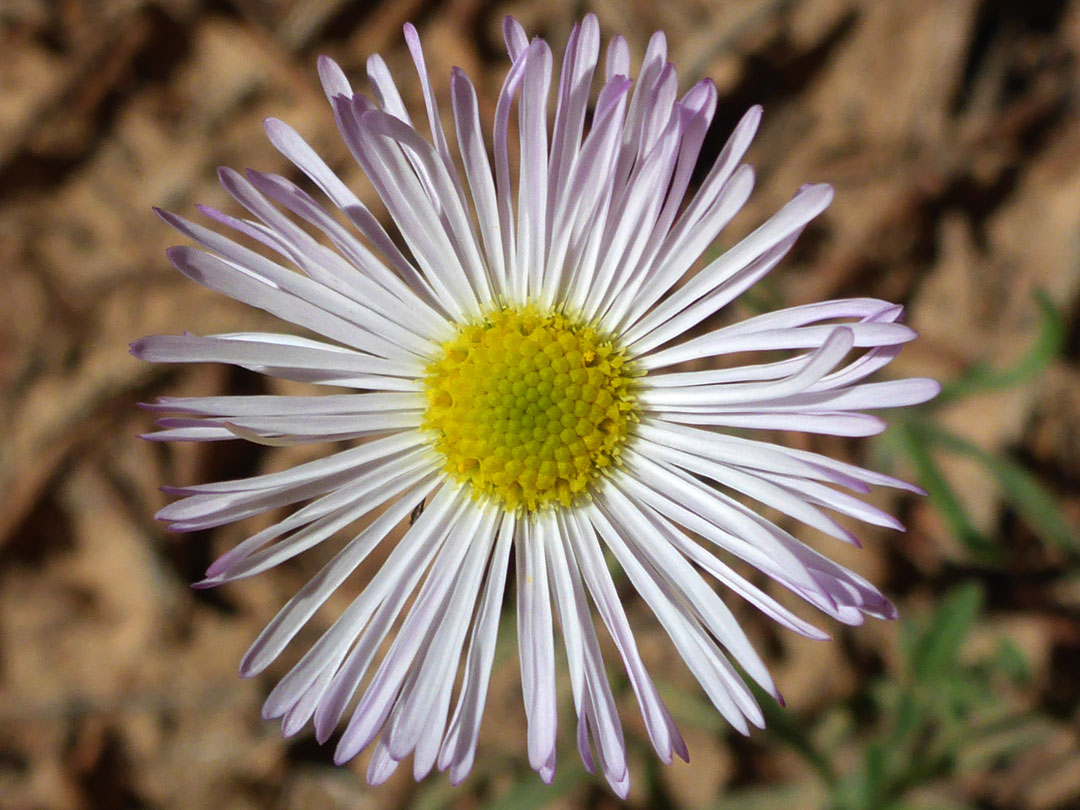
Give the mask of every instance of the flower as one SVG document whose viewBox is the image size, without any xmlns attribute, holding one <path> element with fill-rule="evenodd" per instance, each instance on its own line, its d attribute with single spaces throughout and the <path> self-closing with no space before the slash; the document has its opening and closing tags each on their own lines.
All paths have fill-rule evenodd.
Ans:
<svg viewBox="0 0 1080 810">
<path fill-rule="evenodd" d="M 413 520 L 364 589 L 267 696 L 263 713 L 292 735 L 312 719 L 320 743 L 331 735 L 359 693 L 334 755 L 340 764 L 374 743 L 367 779 L 378 784 L 410 753 L 418 780 L 437 766 L 458 783 L 472 767 L 512 551 L 529 764 L 550 782 L 556 765 L 555 616 L 565 644 L 581 758 L 625 797 L 629 781 L 623 736 L 589 603 L 614 641 L 656 752 L 666 763 L 688 752 L 642 661 L 607 563 L 614 560 L 651 610 L 718 711 L 744 734 L 763 714 L 733 663 L 776 699 L 781 698 L 764 664 L 704 572 L 790 630 L 815 639 L 829 638 L 728 565 L 740 559 L 843 624 L 896 616 L 893 606 L 872 586 L 745 505 L 752 500 L 847 543 L 858 542 L 830 513 L 901 530 L 896 519 L 856 497 L 876 485 L 917 490 L 902 481 L 812 453 L 741 435 L 761 428 L 856 436 L 878 433 L 884 422 L 862 410 L 923 403 L 940 389 L 927 378 L 864 383 L 914 337 L 895 305 L 866 297 L 783 309 L 689 337 L 685 335 L 768 273 L 833 197 L 828 185 L 806 185 L 770 220 L 694 274 L 691 268 L 752 192 L 753 171 L 740 163 L 759 123 L 760 107 L 746 113 L 695 193 L 687 193 L 718 98 L 713 83 L 702 80 L 680 98 L 662 33 L 651 38 L 636 82 L 624 38 L 611 39 L 601 69 L 598 21 L 591 14 L 572 30 L 562 62 L 553 127 L 547 128 L 552 51 L 510 18 L 503 29 L 512 64 L 496 104 L 492 174 L 473 87 L 462 70 L 451 74 L 451 98 L 462 177 L 445 135 L 416 30 L 404 28 L 425 100 L 430 143 L 414 126 L 383 60 L 373 55 L 366 66 L 374 99 L 354 93 L 338 65 L 322 57 L 318 70 L 343 138 L 384 203 L 401 239 L 395 239 L 292 128 L 277 119 L 265 122 L 270 141 L 324 193 L 350 225 L 281 175 L 220 170 L 221 183 L 254 220 L 202 207 L 204 215 L 264 245 L 276 260 L 172 213 L 157 213 L 204 248 L 173 247 L 167 257 L 185 276 L 320 336 L 255 333 L 147 337 L 132 345 L 135 356 L 158 363 L 220 362 L 282 378 L 364 392 L 322 396 L 224 396 L 160 399 L 150 407 L 165 414 L 151 440 L 246 440 L 269 443 L 362 441 L 286 471 L 171 490 L 182 497 L 158 513 L 175 530 L 201 530 L 307 502 L 218 558 L 197 588 L 250 577 L 329 539 L 366 516 L 369 522 L 287 603 L 254 642 L 239 668 L 244 677 L 262 672 L 360 563 L 411 515 Z M 679 371 L 680 363 L 768 351 L 762 362 Z M 510 120 L 516 98 L 520 147 L 516 185 L 512 178 Z M 604 79 L 586 132 L 591 86 L 598 69 Z"/>
</svg>

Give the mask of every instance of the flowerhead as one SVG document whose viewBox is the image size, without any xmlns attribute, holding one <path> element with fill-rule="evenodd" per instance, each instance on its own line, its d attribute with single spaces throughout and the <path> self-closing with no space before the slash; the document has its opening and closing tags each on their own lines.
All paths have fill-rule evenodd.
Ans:
<svg viewBox="0 0 1080 810">
<path fill-rule="evenodd" d="M 337 542 L 337 554 L 277 614 L 244 656 L 240 674 L 254 676 L 274 661 L 326 600 L 380 544 L 393 545 L 376 575 L 270 693 L 263 710 L 292 735 L 312 720 L 320 743 L 346 720 L 334 759 L 343 763 L 374 744 L 367 778 L 380 783 L 411 753 L 417 779 L 437 766 L 460 782 L 474 759 L 507 581 L 513 581 L 529 763 L 549 782 L 556 767 L 556 622 L 566 651 L 581 758 L 624 796 L 629 784 L 623 732 L 605 671 L 594 612 L 617 650 L 656 753 L 666 762 L 688 752 L 640 657 L 608 563 L 614 562 L 650 609 L 717 710 L 741 733 L 763 724 L 762 711 L 734 665 L 779 700 L 772 678 L 722 598 L 735 593 L 793 632 L 823 640 L 827 633 L 789 610 L 730 564 L 742 560 L 840 623 L 896 614 L 877 589 L 757 512 L 759 504 L 844 542 L 857 542 L 835 515 L 899 529 L 896 519 L 859 499 L 874 486 L 915 489 L 893 478 L 767 440 L 755 431 L 778 429 L 856 437 L 877 433 L 884 423 L 863 411 L 920 403 L 939 390 L 931 379 L 865 382 L 914 337 L 896 305 L 865 297 L 779 310 L 714 330 L 698 327 L 771 270 L 833 197 L 828 185 L 804 185 L 780 211 L 724 254 L 696 270 L 699 258 L 749 197 L 755 177 L 743 160 L 761 116 L 759 107 L 746 113 L 698 187 L 690 185 L 716 105 L 715 86 L 703 80 L 680 97 L 662 33 L 652 38 L 635 79 L 626 42 L 615 36 L 601 59 L 599 25 L 590 14 L 571 33 L 556 78 L 550 47 L 508 18 L 504 31 L 511 64 L 496 106 L 490 154 L 474 88 L 459 69 L 449 79 L 456 148 L 445 133 L 415 29 L 404 29 L 425 99 L 426 124 L 414 124 L 382 59 L 368 59 L 371 98 L 354 92 L 339 67 L 324 57 L 318 69 L 342 137 L 387 208 L 390 232 L 287 123 L 266 121 L 270 141 L 320 190 L 330 206 L 280 175 L 220 170 L 221 183 L 252 218 L 201 208 L 213 221 L 263 245 L 261 252 L 170 212 L 161 218 L 202 246 L 170 248 L 170 261 L 192 280 L 289 321 L 304 333 L 153 336 L 134 343 L 135 355 L 154 362 L 217 362 L 346 391 L 320 396 L 225 396 L 161 399 L 151 407 L 165 414 L 152 440 L 354 443 L 284 471 L 182 488 L 158 516 L 177 530 L 207 529 L 287 506 L 295 510 L 222 555 L 197 587 L 216 586 L 260 573 L 323 542 Z M 405 522 L 409 526 L 395 544 L 386 538 Z"/>
</svg>

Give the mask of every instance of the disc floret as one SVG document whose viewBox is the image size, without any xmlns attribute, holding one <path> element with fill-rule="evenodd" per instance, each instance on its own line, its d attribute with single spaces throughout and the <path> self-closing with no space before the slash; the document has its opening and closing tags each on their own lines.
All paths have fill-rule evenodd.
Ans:
<svg viewBox="0 0 1080 810">
<path fill-rule="evenodd" d="M 445 472 L 473 487 L 475 497 L 489 497 L 508 509 L 532 511 L 551 505 L 571 506 L 603 471 L 616 463 L 636 416 L 633 376 L 623 350 L 596 329 L 558 312 L 543 313 L 532 307 L 498 309 L 459 329 L 428 367 L 425 384 L 428 405 L 424 425 L 433 435 L 436 449 L 446 458 Z"/>
</svg>

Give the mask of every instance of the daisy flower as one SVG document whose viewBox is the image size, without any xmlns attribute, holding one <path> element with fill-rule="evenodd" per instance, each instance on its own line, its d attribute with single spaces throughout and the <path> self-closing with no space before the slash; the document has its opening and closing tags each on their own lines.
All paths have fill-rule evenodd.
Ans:
<svg viewBox="0 0 1080 810">
<path fill-rule="evenodd" d="M 681 97 L 663 34 L 653 35 L 635 80 L 625 39 L 615 36 L 601 59 L 599 24 L 591 14 L 571 30 L 554 89 L 552 49 L 509 18 L 503 28 L 511 65 L 497 100 L 490 160 L 475 89 L 460 69 L 449 79 L 456 153 L 445 131 L 415 28 L 404 28 L 425 101 L 426 126 L 415 125 L 382 58 L 367 61 L 371 97 L 357 94 L 333 60 L 321 58 L 318 70 L 342 137 L 388 210 L 391 232 L 285 122 L 266 121 L 269 140 L 330 200 L 331 209 L 281 175 L 221 169 L 220 182 L 251 218 L 200 208 L 212 221 L 264 246 L 261 252 L 172 213 L 158 214 L 201 247 L 170 248 L 169 261 L 192 280 L 300 326 L 306 335 L 257 333 L 147 337 L 132 345 L 135 356 L 151 362 L 232 364 L 271 376 L 349 390 L 324 396 L 222 396 L 161 399 L 149 407 L 163 414 L 152 440 L 350 443 L 350 447 L 280 472 L 171 490 L 182 496 L 157 515 L 175 530 L 203 530 L 289 506 L 295 510 L 219 557 L 196 587 L 216 586 L 258 574 L 354 527 L 331 560 L 277 614 L 242 658 L 242 676 L 264 672 L 328 598 L 382 542 L 392 546 L 378 572 L 268 695 L 262 712 L 291 736 L 312 720 L 320 743 L 346 721 L 333 758 L 342 764 L 373 744 L 367 779 L 379 784 L 411 753 L 417 780 L 437 766 L 459 783 L 473 764 L 511 561 L 529 762 L 546 782 L 555 774 L 557 745 L 556 622 L 565 648 L 581 758 L 625 797 L 629 782 L 624 738 L 593 617 L 594 608 L 620 657 L 655 752 L 665 763 L 688 752 L 642 661 L 611 570 L 629 579 L 717 710 L 742 734 L 764 719 L 743 675 L 780 700 L 770 674 L 711 580 L 792 631 L 817 640 L 829 637 L 746 577 L 751 567 L 845 625 L 895 616 L 894 607 L 869 583 L 810 547 L 752 507 L 757 504 L 846 543 L 858 542 L 835 514 L 900 530 L 897 520 L 857 497 L 876 485 L 915 490 L 900 480 L 753 436 L 756 429 L 862 436 L 882 431 L 883 421 L 862 411 L 924 402 L 940 388 L 929 379 L 864 382 L 914 337 L 896 305 L 868 297 L 777 310 L 714 330 L 696 328 L 775 267 L 834 194 L 828 185 L 806 185 L 773 217 L 697 272 L 698 260 L 749 197 L 755 174 L 742 161 L 760 120 L 761 108 L 749 109 L 696 189 L 690 185 L 718 99 L 714 84 L 702 80 Z M 396 544 L 386 539 L 409 520 Z"/>
</svg>

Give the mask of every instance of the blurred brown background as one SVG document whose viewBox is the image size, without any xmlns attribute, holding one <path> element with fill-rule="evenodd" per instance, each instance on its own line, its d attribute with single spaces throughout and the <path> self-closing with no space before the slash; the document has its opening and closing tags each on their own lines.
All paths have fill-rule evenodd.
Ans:
<svg viewBox="0 0 1080 810">
<path fill-rule="evenodd" d="M 313 67 L 317 54 L 330 53 L 360 83 L 367 54 L 384 54 L 409 104 L 419 110 L 419 89 L 400 35 L 404 21 L 417 23 L 444 113 L 449 67 L 459 64 L 474 78 L 488 123 L 506 65 L 499 25 L 508 12 L 561 50 L 571 22 L 587 9 L 598 13 L 605 38 L 623 32 L 638 59 L 652 30 L 665 29 L 684 88 L 703 75 L 716 80 L 722 97 L 708 148 L 713 155 L 746 106 L 765 104 L 764 126 L 749 157 L 759 170 L 758 191 L 723 240 L 727 245 L 782 204 L 803 181 L 833 182 L 837 201 L 740 312 L 837 296 L 874 295 L 904 303 L 922 339 L 904 351 L 893 372 L 966 380 L 979 363 L 1015 373 L 929 412 L 934 426 L 970 444 L 901 453 L 915 430 L 875 443 L 786 437 L 807 446 L 936 484 L 932 500 L 880 496 L 910 527 L 906 535 L 861 529 L 866 550 L 820 546 L 880 584 L 911 622 L 931 616 L 960 584 L 980 594 L 978 614 L 956 641 L 958 678 L 1005 643 L 1025 666 L 1020 678 L 987 675 L 992 703 L 1026 731 L 999 753 L 967 763 L 977 719 L 964 715 L 947 766 L 854 800 L 880 746 L 891 757 L 887 690 L 921 689 L 907 664 L 901 623 L 835 631 L 835 643 L 802 642 L 737 605 L 787 697 L 786 727 L 742 740 L 716 723 L 641 604 L 626 594 L 646 652 L 691 745 L 692 765 L 658 766 L 635 744 L 631 806 L 664 808 L 779 807 L 1074 808 L 1080 806 L 1080 575 L 1068 536 L 1080 519 L 1080 120 L 1078 116 L 1080 3 L 1075 0 L 612 0 L 578 3 L 483 0 L 309 0 L 2 0 L 0 18 L 0 808 L 199 808 L 616 807 L 605 787 L 578 774 L 569 721 L 562 724 L 561 781 L 545 792 L 523 766 L 523 720 L 512 636 L 493 683 L 474 777 L 456 791 L 439 775 L 416 787 L 406 766 L 377 791 L 363 785 L 365 759 L 339 770 L 306 732 L 288 742 L 258 716 L 261 700 L 283 668 L 248 682 L 235 677 L 236 662 L 263 624 L 319 564 L 319 553 L 221 591 L 190 591 L 210 559 L 245 534 L 233 528 L 175 537 L 154 524 L 160 485 L 241 476 L 294 463 L 320 448 L 272 449 L 238 443 L 160 448 L 134 439 L 150 422 L 134 403 L 159 395 L 285 391 L 272 380 L 213 367 L 173 370 L 140 364 L 127 355 L 127 343 L 147 333 L 226 332 L 271 326 L 267 318 L 185 281 L 167 265 L 162 250 L 176 239 L 149 211 L 153 204 L 190 214 L 195 202 L 229 207 L 213 173 L 219 164 L 293 173 L 262 136 L 261 121 L 272 114 L 293 124 L 368 201 L 373 197 L 338 138 Z M 936 746 L 943 723 L 933 719 L 912 753 Z M 1044 290 L 1056 320 L 1041 315 L 1033 291 Z M 641 729 L 629 702 L 624 716 L 631 736 Z M 1023 358 L 1049 343 L 1034 372 Z M 811 743 L 833 764 L 815 768 Z"/>
</svg>

